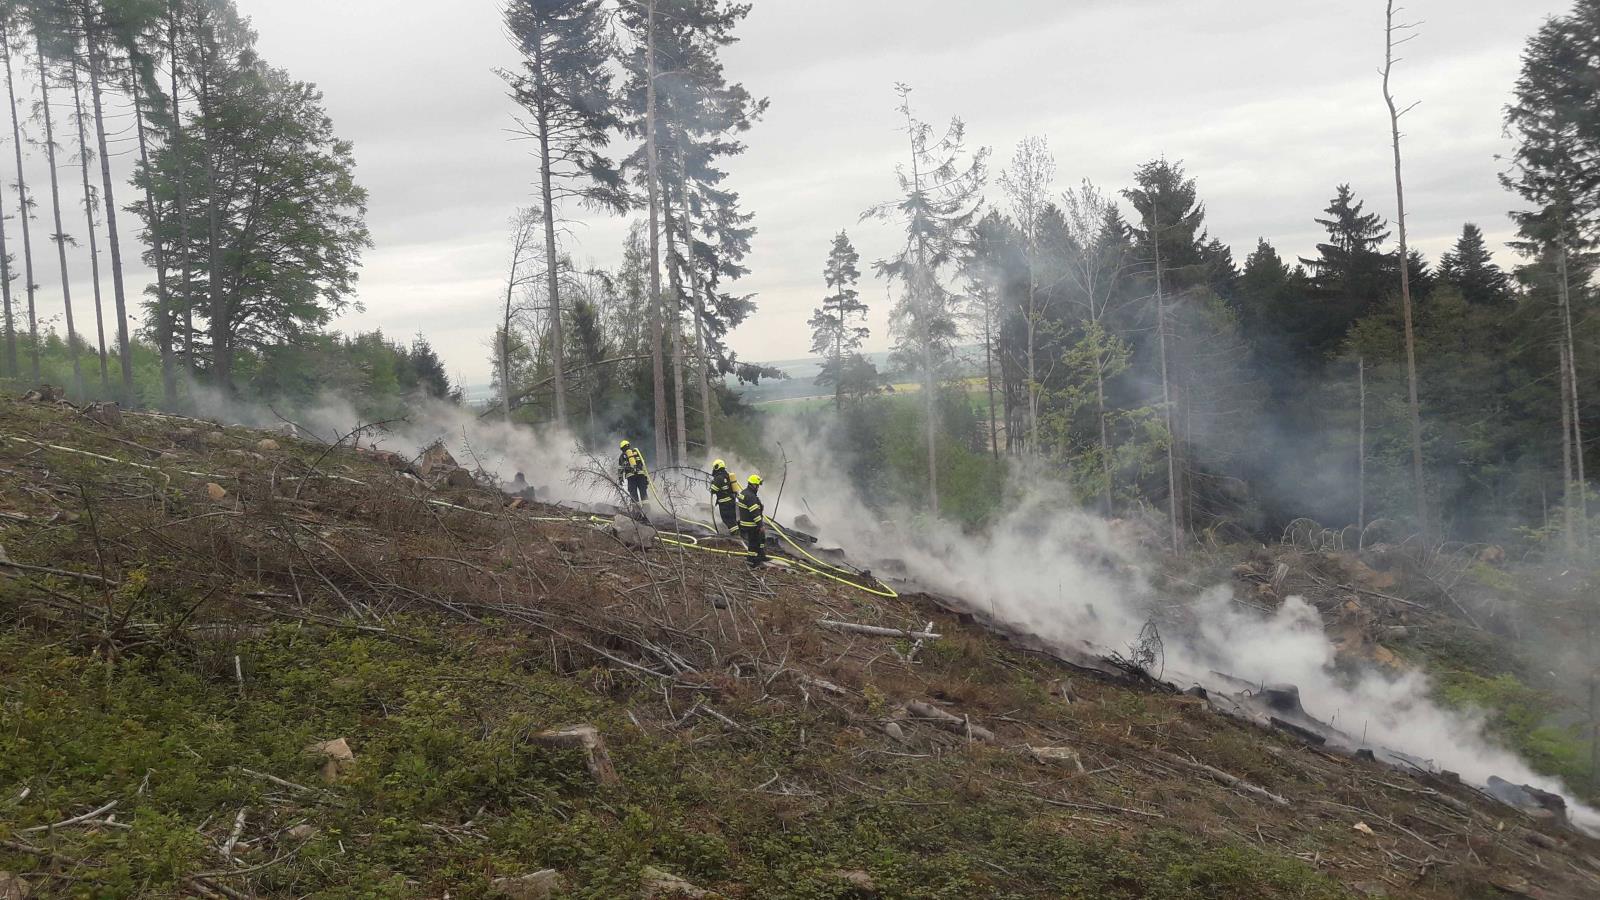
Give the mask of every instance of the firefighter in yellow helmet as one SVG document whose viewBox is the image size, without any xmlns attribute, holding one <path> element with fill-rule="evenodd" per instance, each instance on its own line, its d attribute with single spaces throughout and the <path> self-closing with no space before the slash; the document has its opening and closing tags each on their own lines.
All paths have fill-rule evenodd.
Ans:
<svg viewBox="0 0 1600 900">
<path fill-rule="evenodd" d="M 737 534 L 738 522 L 738 504 L 740 488 L 737 478 L 728 470 L 725 461 L 719 459 L 713 462 L 710 484 L 710 491 L 721 519 L 730 534 Z"/>
<path fill-rule="evenodd" d="M 767 561 L 764 547 L 766 520 L 764 514 L 764 506 L 759 496 L 759 488 L 762 483 L 762 477 L 753 473 L 749 478 L 746 487 L 739 497 L 739 527 L 745 539 L 750 555 L 750 564 L 752 568 L 758 567 Z"/>
<path fill-rule="evenodd" d="M 620 442 L 621 452 L 618 465 L 619 482 L 627 491 L 630 499 L 634 502 L 642 504 L 648 501 L 649 477 L 642 453 L 625 439 Z"/>
</svg>

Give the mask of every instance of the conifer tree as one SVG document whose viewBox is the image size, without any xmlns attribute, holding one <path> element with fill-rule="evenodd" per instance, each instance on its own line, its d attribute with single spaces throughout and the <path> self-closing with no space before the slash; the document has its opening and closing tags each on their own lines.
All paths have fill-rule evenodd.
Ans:
<svg viewBox="0 0 1600 900">
<path fill-rule="evenodd" d="M 824 271 L 824 281 L 830 292 L 808 322 L 813 331 L 812 352 L 825 357 L 822 369 L 816 380 L 818 385 L 834 385 L 836 409 L 842 412 L 846 393 L 860 393 L 861 387 L 857 378 L 865 368 L 858 350 L 871 331 L 864 324 L 868 306 L 859 299 L 859 255 L 845 231 L 841 231 L 834 239 Z"/>
<path fill-rule="evenodd" d="M 1487 306 L 1505 305 L 1512 299 L 1510 277 L 1494 263 L 1479 227 L 1471 222 L 1464 224 L 1461 235 L 1452 249 L 1441 258 L 1438 277 L 1445 283 L 1456 287 L 1468 303 Z"/>
<path fill-rule="evenodd" d="M 939 509 L 939 477 L 937 447 L 939 432 L 939 390 L 953 360 L 955 342 L 959 334 L 953 295 L 940 278 L 945 268 L 959 260 L 979 209 L 989 150 L 985 147 L 969 154 L 965 147 L 965 124 L 957 116 L 941 134 L 915 116 L 910 101 L 911 88 L 903 83 L 895 86 L 910 151 L 896 172 L 900 196 L 868 209 L 862 218 L 877 218 L 903 225 L 907 240 L 895 254 L 873 263 L 879 277 L 902 284 L 903 291 L 890 319 L 897 339 L 896 351 L 902 365 L 920 376 L 923 396 L 930 510 L 937 516 Z"/>
<path fill-rule="evenodd" d="M 24 170 L 23 139 L 18 111 L 11 55 L 13 44 L 13 26 L 20 23 L 19 4 L 13 0 L 0 3 L 0 59 L 6 68 L 6 84 L 16 169 L 15 185 L 18 196 L 18 220 L 21 226 L 23 249 L 23 285 L 26 295 L 30 353 L 30 375 L 37 382 L 41 377 L 40 354 L 36 304 L 36 283 L 34 275 L 31 236 L 32 200 L 28 193 L 27 182 Z M 6 282 L 9 291 L 9 277 Z M 14 364 L 13 371 L 19 371 Z"/>
<path fill-rule="evenodd" d="M 613 51 L 602 0 L 510 0 L 505 11 L 505 23 L 523 59 L 520 71 L 502 73 L 528 117 L 519 122 L 522 132 L 536 144 L 543 223 L 556 420 L 563 427 L 568 417 L 561 273 L 556 234 L 562 202 L 574 199 L 592 208 L 622 211 L 628 204 L 619 171 L 603 153 L 618 122 L 608 63 Z"/>
</svg>

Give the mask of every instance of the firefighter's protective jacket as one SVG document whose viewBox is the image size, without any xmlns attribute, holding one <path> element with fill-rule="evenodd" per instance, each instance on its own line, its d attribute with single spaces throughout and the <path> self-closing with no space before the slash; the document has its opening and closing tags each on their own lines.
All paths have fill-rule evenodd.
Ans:
<svg viewBox="0 0 1600 900">
<path fill-rule="evenodd" d="M 740 489 L 737 479 L 725 467 L 714 471 L 711 478 L 710 489 L 715 501 L 719 507 L 738 502 Z"/>
<path fill-rule="evenodd" d="M 741 529 L 752 530 L 763 528 L 764 522 L 764 505 L 759 497 L 757 487 L 752 485 L 746 487 L 739 497 L 739 509 L 740 513 L 739 522 Z"/>
<path fill-rule="evenodd" d="M 624 478 L 635 476 L 642 476 L 647 474 L 643 456 L 637 448 L 631 446 L 622 450 L 619 460 L 619 475 Z"/>
</svg>

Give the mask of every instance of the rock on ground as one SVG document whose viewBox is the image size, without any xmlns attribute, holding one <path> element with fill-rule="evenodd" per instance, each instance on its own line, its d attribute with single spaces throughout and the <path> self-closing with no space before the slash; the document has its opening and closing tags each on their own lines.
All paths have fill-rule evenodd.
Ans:
<svg viewBox="0 0 1600 900">
<path fill-rule="evenodd" d="M 555 869 L 547 869 L 519 876 L 495 878 L 491 884 L 491 895 L 516 900 L 549 900 L 562 896 L 565 888 L 561 875 Z"/>
<path fill-rule="evenodd" d="M 875 896 L 877 892 L 877 887 L 870 874 L 863 870 L 839 870 L 832 873 L 836 878 L 850 886 L 858 895 L 867 896 Z"/>
<path fill-rule="evenodd" d="M 641 871 L 641 900 L 669 900 L 669 898 L 709 898 L 718 896 L 712 892 L 699 888 L 682 878 L 651 866 L 646 866 Z"/>
<path fill-rule="evenodd" d="M 306 747 L 306 753 L 323 756 L 324 760 L 319 773 L 325 783 L 332 783 L 355 766 L 355 757 L 345 738 L 314 743 Z"/>
<path fill-rule="evenodd" d="M 657 530 L 651 526 L 640 523 L 624 515 L 619 514 L 613 518 L 610 530 L 625 545 L 633 549 L 644 550 L 648 549 L 656 542 Z"/>
</svg>

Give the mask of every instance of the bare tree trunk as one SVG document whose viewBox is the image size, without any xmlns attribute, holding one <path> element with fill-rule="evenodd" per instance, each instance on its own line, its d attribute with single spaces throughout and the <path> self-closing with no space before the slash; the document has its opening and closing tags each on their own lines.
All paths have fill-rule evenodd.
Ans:
<svg viewBox="0 0 1600 900">
<path fill-rule="evenodd" d="M 161 356 L 162 390 L 162 405 L 170 410 L 176 403 L 176 364 L 173 343 L 173 325 L 168 266 L 161 212 L 147 181 L 144 193 L 147 213 L 150 218 L 151 243 L 157 277 L 156 320 L 156 336 Z M 146 173 L 150 173 L 150 162 L 142 106 L 145 98 L 137 73 L 130 73 L 130 96 L 133 96 L 141 164 Z"/>
<path fill-rule="evenodd" d="M 115 196 L 115 185 L 112 174 L 104 121 L 103 91 L 104 69 L 103 49 L 100 43 L 99 27 L 86 17 L 85 25 L 89 62 L 90 87 L 100 159 L 106 224 L 112 274 L 112 284 L 116 310 L 122 381 L 121 397 L 125 404 L 131 406 L 137 403 L 134 389 L 132 352 Z"/>
<path fill-rule="evenodd" d="M 95 218 L 95 198 L 90 179 L 89 155 L 79 80 L 79 67 L 75 58 L 72 67 L 73 96 L 81 163 L 83 190 L 83 201 L 88 235 L 98 346 L 99 365 L 102 393 L 109 395 L 110 387 L 103 315 L 103 300 L 100 285 L 99 252 Z"/>
<path fill-rule="evenodd" d="M 535 61 L 535 72 L 539 88 L 535 96 L 537 106 L 536 117 L 540 155 L 541 192 L 544 211 L 546 265 L 551 321 L 552 371 L 554 382 L 556 423 L 560 428 L 567 426 L 567 404 L 564 354 L 563 322 L 555 220 L 556 212 L 553 187 L 551 153 L 549 140 L 550 124 L 545 100 L 547 75 L 543 58 L 543 41 L 534 41 Z"/>
<path fill-rule="evenodd" d="M 1359 406 L 1358 450 L 1358 550 L 1364 549 L 1364 544 L 1366 521 L 1366 473 L 1367 463 L 1366 440 L 1366 392 L 1364 356 L 1358 356 L 1358 384 Z"/>
<path fill-rule="evenodd" d="M 1395 31 L 1411 26 L 1396 26 L 1394 22 L 1394 0 L 1387 0 L 1386 15 L 1386 54 L 1383 75 L 1383 93 L 1390 117 L 1397 205 L 1397 225 L 1404 331 L 1407 362 L 1409 417 L 1416 512 L 1419 528 L 1426 542 L 1431 533 L 1424 469 L 1422 436 L 1409 264 L 1409 249 L 1402 172 L 1400 119 L 1406 112 L 1398 109 L 1390 90 L 1390 79 L 1394 64 Z"/>
<path fill-rule="evenodd" d="M 221 224 L 217 188 L 215 123 L 208 66 L 202 65 L 199 80 L 200 85 L 199 98 L 204 148 L 207 195 L 208 294 L 213 363 L 212 374 L 217 389 L 229 396 L 233 395 L 231 331 L 231 309 L 223 291 L 221 249 Z"/>
<path fill-rule="evenodd" d="M 172 131 L 170 141 L 174 157 L 180 161 L 175 168 L 175 211 L 179 221 L 180 259 L 180 276 L 183 295 L 184 345 L 184 369 L 191 378 L 195 371 L 194 349 L 193 300 L 191 257 L 193 247 L 187 190 L 187 166 L 184 162 L 184 139 L 180 93 L 180 61 L 178 53 L 178 33 L 182 4 L 180 0 L 172 8 L 168 33 L 170 74 L 171 78 Z"/>
<path fill-rule="evenodd" d="M 1114 512 L 1114 470 L 1111 455 L 1111 449 L 1107 416 L 1104 373 L 1105 365 L 1103 349 L 1097 348 L 1096 365 L 1096 391 L 1097 417 L 1103 474 L 1103 514 L 1109 517 Z"/>
<path fill-rule="evenodd" d="M 67 239 L 62 220 L 52 113 L 49 98 L 48 81 L 42 42 L 36 46 L 41 96 L 41 105 L 46 128 L 46 147 L 50 176 L 55 228 L 53 239 L 57 245 L 68 335 L 68 346 L 73 372 L 73 389 L 76 396 L 81 400 L 85 391 L 78 349 L 78 339 L 73 311 L 66 248 Z"/>
<path fill-rule="evenodd" d="M 1028 257 L 1029 289 L 1027 328 L 1028 424 L 1028 452 L 1036 455 L 1040 452 L 1039 443 L 1039 404 L 1040 386 L 1037 373 L 1037 337 L 1039 314 L 1037 303 L 1038 280 L 1036 271 L 1037 235 L 1030 235 Z M 1036 222 L 1032 228 L 1037 229 Z"/>
<path fill-rule="evenodd" d="M 5 217 L 3 199 L 3 192 L 0 192 L 0 294 L 3 294 L 4 311 L 5 353 L 4 375 L 15 379 L 20 373 L 13 312 L 13 298 L 11 288 L 12 274 L 5 229 Z"/>
<path fill-rule="evenodd" d="M 652 363 L 654 415 L 653 419 L 655 455 L 658 461 L 668 458 L 668 445 L 665 362 L 663 356 L 663 319 L 660 271 L 660 201 L 659 162 L 656 127 L 656 80 L 655 25 L 656 19 L 655 0 L 646 0 L 648 15 L 646 41 L 647 82 L 646 89 L 646 136 L 647 180 L 650 226 L 649 240 L 651 308 L 651 359 Z"/>
<path fill-rule="evenodd" d="M 1162 386 L 1162 403 L 1165 425 L 1168 435 L 1167 463 L 1169 487 L 1169 500 L 1168 504 L 1170 535 L 1174 552 L 1180 552 L 1182 545 L 1182 536 L 1179 523 L 1179 483 L 1177 473 L 1177 436 L 1175 431 L 1169 368 L 1167 331 L 1161 251 L 1158 199 L 1152 198 L 1151 206 L 1152 218 L 1151 234 L 1154 253 L 1158 337 Z"/>
<path fill-rule="evenodd" d="M 693 225 L 688 197 L 688 186 L 686 180 L 682 187 L 682 220 L 685 244 L 685 255 L 689 272 L 690 288 L 693 298 L 693 319 L 696 343 L 696 353 L 701 366 L 699 384 L 705 452 L 710 453 L 714 445 L 713 400 L 710 385 L 710 367 L 706 326 L 706 309 L 703 283 L 700 277 Z M 680 137 L 680 148 L 684 145 Z M 680 153 L 686 155 L 681 148 Z"/>
<path fill-rule="evenodd" d="M 1581 414 L 1580 394 L 1573 323 L 1567 246 L 1563 234 L 1559 260 L 1560 296 L 1570 400 L 1574 466 L 1578 504 L 1578 524 L 1582 547 L 1587 550 L 1590 542 L 1587 506 L 1587 485 L 1585 467 L 1585 446 Z"/>
<path fill-rule="evenodd" d="M 687 457 L 688 452 L 684 394 L 685 366 L 683 352 L 682 321 L 683 299 L 683 277 L 674 261 L 678 259 L 670 193 L 663 191 L 663 228 L 667 240 L 669 284 L 672 307 L 666 323 L 670 329 L 669 333 L 672 373 L 672 392 L 674 436 L 672 458 L 674 465 L 681 465 Z"/>
<path fill-rule="evenodd" d="M 510 367 L 510 339 L 517 268 L 520 246 L 514 246 L 512 268 L 508 277 L 503 314 L 498 344 L 498 358 L 501 387 L 501 400 L 502 414 L 505 421 L 510 422 L 512 413 L 511 399 L 513 390 Z"/>
<path fill-rule="evenodd" d="M 986 361 L 986 385 L 988 396 L 988 408 L 991 437 L 991 449 L 993 458 L 998 460 L 1000 455 L 998 437 L 998 428 L 996 412 L 993 359 L 994 355 L 993 314 L 992 306 L 986 302 L 984 312 L 984 333 Z"/>
<path fill-rule="evenodd" d="M 34 276 L 30 227 L 32 203 L 28 194 L 24 171 L 23 144 L 19 118 L 17 114 L 13 72 L 11 64 L 9 21 L 0 34 L 0 53 L 6 69 L 6 83 L 10 108 L 17 175 L 16 188 L 18 193 L 19 211 L 18 215 L 22 229 L 24 253 L 24 272 L 29 324 L 31 374 L 34 381 L 41 380 L 40 346 L 37 327 L 36 298 L 37 283 Z"/>
<path fill-rule="evenodd" d="M 1568 348 L 1564 340 L 1559 342 L 1560 411 L 1562 424 L 1561 449 L 1563 476 L 1564 547 L 1569 561 L 1575 556 L 1577 540 L 1576 505 L 1574 494 L 1573 440 L 1570 368 L 1568 362 Z"/>
</svg>

